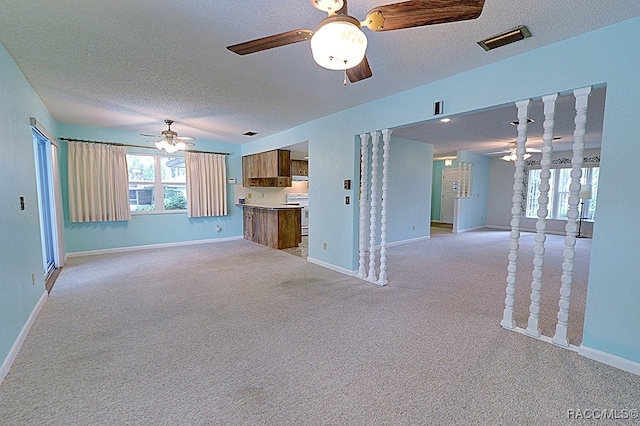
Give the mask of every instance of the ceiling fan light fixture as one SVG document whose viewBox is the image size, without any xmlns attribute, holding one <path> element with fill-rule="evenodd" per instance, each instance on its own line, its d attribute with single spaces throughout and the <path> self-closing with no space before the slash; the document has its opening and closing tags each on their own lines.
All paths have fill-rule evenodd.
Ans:
<svg viewBox="0 0 640 426">
<path fill-rule="evenodd" d="M 318 9 L 324 11 L 328 13 L 334 13 L 342 8 L 344 4 L 344 0 L 310 0 L 311 4 Z"/>
<path fill-rule="evenodd" d="M 511 152 L 510 154 L 505 155 L 501 157 L 502 160 L 507 161 L 511 161 L 515 162 L 517 160 L 517 156 L 515 152 Z M 529 153 L 525 153 L 523 157 L 524 161 L 525 160 L 531 157 L 531 154 Z"/>
<path fill-rule="evenodd" d="M 175 152 L 186 149 L 194 143 L 186 142 L 182 139 L 193 140 L 193 138 L 189 137 L 178 137 L 177 133 L 171 130 L 172 120 L 164 120 L 168 127 L 168 129 L 162 132 L 159 140 L 155 141 L 155 145 L 158 150 L 163 150 L 169 154 L 175 153 Z"/>
<path fill-rule="evenodd" d="M 345 70 L 357 66 L 364 58 L 367 45 L 367 38 L 360 28 L 360 23 L 356 19 L 349 16 L 341 15 L 333 15 L 323 21 L 311 39 L 311 47 L 313 58 L 318 65 L 331 70 Z"/>
</svg>

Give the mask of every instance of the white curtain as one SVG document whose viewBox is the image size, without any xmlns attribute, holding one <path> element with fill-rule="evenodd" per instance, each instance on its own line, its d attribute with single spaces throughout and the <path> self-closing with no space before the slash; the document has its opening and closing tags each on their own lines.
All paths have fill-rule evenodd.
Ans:
<svg viewBox="0 0 640 426">
<path fill-rule="evenodd" d="M 226 173 L 225 155 L 189 152 L 185 152 L 186 179 L 187 181 L 186 186 L 188 205 L 188 217 L 222 216 L 227 214 Z"/>
<path fill-rule="evenodd" d="M 126 160 L 126 147 L 103 144 L 76 142 L 68 142 L 69 198 L 70 222 L 122 221 L 132 219 L 129 204 L 128 172 Z"/>
</svg>

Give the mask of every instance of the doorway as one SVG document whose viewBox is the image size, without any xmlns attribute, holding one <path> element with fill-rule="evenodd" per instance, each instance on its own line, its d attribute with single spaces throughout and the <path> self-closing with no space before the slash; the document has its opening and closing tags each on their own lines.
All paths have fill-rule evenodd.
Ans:
<svg viewBox="0 0 640 426">
<path fill-rule="evenodd" d="M 454 196 L 455 196 L 458 173 L 457 169 L 444 169 L 442 173 L 442 194 L 441 199 L 440 222 L 447 224 L 453 224 L 454 218 Z"/>
<path fill-rule="evenodd" d="M 59 194 L 56 183 L 59 179 L 57 168 L 57 147 L 48 136 L 35 125 L 32 125 L 32 135 L 36 160 L 37 189 L 39 212 L 41 236 L 43 267 L 43 274 L 46 290 L 50 291 L 61 266 L 61 253 L 59 215 L 60 207 L 58 201 Z"/>
</svg>

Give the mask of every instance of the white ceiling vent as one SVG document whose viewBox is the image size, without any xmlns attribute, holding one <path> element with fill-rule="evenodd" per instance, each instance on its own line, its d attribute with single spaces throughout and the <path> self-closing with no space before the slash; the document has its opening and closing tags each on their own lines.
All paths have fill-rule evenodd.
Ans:
<svg viewBox="0 0 640 426">
<path fill-rule="evenodd" d="M 531 37 L 531 33 L 525 25 L 513 29 L 497 35 L 488 38 L 477 42 L 484 50 L 488 51 L 509 44 L 522 40 L 526 38 Z"/>
</svg>

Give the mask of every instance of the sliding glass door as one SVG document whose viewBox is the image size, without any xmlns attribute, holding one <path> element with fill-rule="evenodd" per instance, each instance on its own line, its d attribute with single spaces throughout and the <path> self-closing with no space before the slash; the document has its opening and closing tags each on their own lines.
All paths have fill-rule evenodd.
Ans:
<svg viewBox="0 0 640 426">
<path fill-rule="evenodd" d="M 51 143 L 48 138 L 38 131 L 34 127 L 32 131 L 36 156 L 38 200 L 40 215 L 42 248 L 43 260 L 43 269 L 45 280 L 48 276 L 56 267 L 56 248 L 57 244 L 56 231 L 56 222 L 54 198 L 51 151 Z"/>
</svg>

